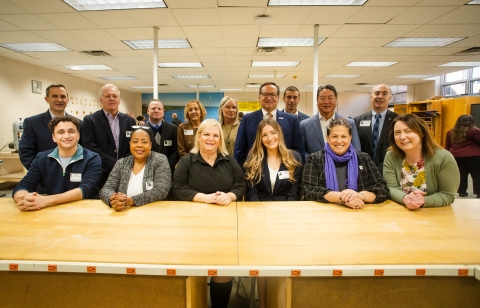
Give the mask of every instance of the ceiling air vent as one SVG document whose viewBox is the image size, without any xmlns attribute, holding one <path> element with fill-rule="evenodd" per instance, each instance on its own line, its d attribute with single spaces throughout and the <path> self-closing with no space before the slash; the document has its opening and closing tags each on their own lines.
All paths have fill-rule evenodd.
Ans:
<svg viewBox="0 0 480 308">
<path fill-rule="evenodd" d="M 282 53 L 282 48 L 278 47 L 258 47 L 256 51 L 257 54 L 262 55 L 278 55 Z"/>
<path fill-rule="evenodd" d="M 467 49 L 454 54 L 452 55 L 457 56 L 464 56 L 475 55 L 479 55 L 480 53 L 480 47 L 474 47 Z"/>
<path fill-rule="evenodd" d="M 158 84 L 159 88 L 160 87 L 168 86 L 168 84 Z"/>
<path fill-rule="evenodd" d="M 111 57 L 111 54 L 108 53 L 104 51 L 100 50 L 93 50 L 91 51 L 81 51 L 81 53 L 86 54 L 92 56 L 106 56 Z"/>
<path fill-rule="evenodd" d="M 355 85 L 361 86 L 369 84 L 367 83 L 355 83 Z"/>
</svg>

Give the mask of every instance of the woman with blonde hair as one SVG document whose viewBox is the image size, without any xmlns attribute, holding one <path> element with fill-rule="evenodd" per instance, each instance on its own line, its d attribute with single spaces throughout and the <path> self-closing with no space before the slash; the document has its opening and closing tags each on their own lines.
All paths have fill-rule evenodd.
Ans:
<svg viewBox="0 0 480 308">
<path fill-rule="evenodd" d="M 299 153 L 288 149 L 285 144 L 282 130 L 279 124 L 273 119 L 265 119 L 260 122 L 257 130 L 254 144 L 248 155 L 244 166 L 247 185 L 246 199 L 250 201 L 296 201 L 300 200 L 300 184 L 302 169 L 301 158 Z"/>
<path fill-rule="evenodd" d="M 456 160 L 460 175 L 460 183 L 457 191 L 460 197 L 464 197 L 468 196 L 467 190 L 468 186 L 468 174 L 470 173 L 473 183 L 473 193 L 478 196 L 475 198 L 480 198 L 480 129 L 475 126 L 475 119 L 470 115 L 461 115 L 457 120 L 453 129 L 447 132 L 446 139 L 446 150 L 449 150 Z"/>
<path fill-rule="evenodd" d="M 206 119 L 199 127 L 196 136 L 193 149 L 186 155 L 181 158 L 174 173 L 174 193 L 178 200 L 200 202 L 226 206 L 235 201 L 242 198 L 245 191 L 245 182 L 243 179 L 243 173 L 241 168 L 233 157 L 229 156 L 223 141 L 223 134 L 219 122 L 213 119 Z M 212 307 L 227 307 L 232 287 L 232 277 L 212 277 L 210 284 L 210 294 Z"/>
<path fill-rule="evenodd" d="M 199 126 L 201 122 L 205 119 L 206 115 L 206 109 L 200 101 L 196 100 L 191 100 L 185 105 L 184 112 L 185 122 L 178 125 L 177 138 L 177 143 L 179 156 L 181 157 L 187 154 L 193 147 L 194 139 Z"/>
<path fill-rule="evenodd" d="M 226 96 L 221 100 L 218 111 L 218 120 L 222 127 L 223 134 L 225 138 L 225 144 L 227 148 L 229 155 L 233 158 L 234 151 L 234 147 L 239 125 L 240 124 L 238 108 L 238 103 L 235 97 L 231 96 Z"/>
<path fill-rule="evenodd" d="M 431 135 L 430 130 L 423 120 L 414 114 L 402 114 L 395 118 L 391 124 L 389 134 L 390 147 L 385 156 L 383 174 L 389 189 L 391 199 L 406 206 L 411 211 L 422 207 L 440 207 L 450 205 L 454 201 L 459 182 L 459 172 L 454 158 L 450 152 L 442 148 L 436 143 Z"/>
</svg>

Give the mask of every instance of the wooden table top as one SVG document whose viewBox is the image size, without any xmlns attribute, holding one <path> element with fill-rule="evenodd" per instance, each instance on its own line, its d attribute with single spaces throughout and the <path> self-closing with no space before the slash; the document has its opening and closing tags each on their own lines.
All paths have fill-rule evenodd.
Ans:
<svg viewBox="0 0 480 308">
<path fill-rule="evenodd" d="M 362 265 L 384 264 L 389 265 L 414 264 L 480 264 L 480 201 L 473 199 L 458 200 L 451 206 L 440 208 L 428 208 L 411 211 L 391 200 L 378 205 L 371 204 L 360 210 L 354 210 L 338 205 L 313 202 L 241 202 L 237 204 L 239 230 L 238 235 L 239 265 L 246 266 L 256 265 L 299 266 Z"/>
<path fill-rule="evenodd" d="M 158 202 L 120 212 L 116 212 L 98 200 L 84 200 L 32 212 L 20 212 L 12 199 L 0 198 L 0 260 L 22 260 L 90 262 L 105 262 L 141 264 L 210 265 L 237 265 L 237 221 L 235 204 L 224 207 L 192 202 Z"/>
</svg>

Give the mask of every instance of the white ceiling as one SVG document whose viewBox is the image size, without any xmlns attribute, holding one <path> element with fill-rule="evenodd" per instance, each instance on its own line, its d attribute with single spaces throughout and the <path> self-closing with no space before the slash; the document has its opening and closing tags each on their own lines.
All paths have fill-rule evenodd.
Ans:
<svg viewBox="0 0 480 308">
<path fill-rule="evenodd" d="M 186 86 L 214 84 L 216 88 L 202 90 L 217 91 L 221 88 L 240 88 L 244 91 L 256 92 L 259 88 L 245 88 L 246 83 L 261 83 L 268 80 L 247 78 L 251 74 L 285 74 L 285 77 L 277 80 L 282 89 L 293 84 L 303 91 L 310 91 L 313 78 L 313 47 L 287 47 L 273 55 L 258 55 L 256 45 L 259 37 L 313 37 L 314 24 L 319 24 L 319 36 L 328 38 L 319 45 L 319 84 L 332 83 L 340 91 L 370 91 L 355 83 L 405 85 L 424 81 L 420 79 L 398 79 L 399 75 L 437 75 L 465 69 L 461 67 L 438 67 L 438 65 L 455 61 L 480 61 L 480 55 L 466 56 L 454 56 L 457 52 L 480 45 L 480 5 L 464 5 L 470 0 L 369 0 L 363 6 L 285 7 L 267 7 L 268 0 L 164 0 L 169 8 L 78 12 L 60 0 L 0 0 L 0 43 L 41 42 L 54 42 L 72 50 L 65 52 L 33 52 L 19 53 L 0 47 L 0 55 L 101 83 L 106 82 L 98 77 L 115 76 L 135 76 L 138 80 L 112 82 L 121 88 L 138 92 L 151 92 L 147 90 L 136 90 L 129 87 L 151 85 L 153 80 L 153 50 L 133 50 L 121 40 L 153 39 L 153 26 L 159 26 L 159 38 L 187 38 L 193 49 L 161 49 L 158 53 L 158 62 L 203 62 L 203 68 L 158 68 L 159 82 L 168 86 L 160 87 L 160 92 L 194 92 Z M 400 37 L 465 37 L 465 39 L 441 48 L 391 48 L 382 46 Z M 391 61 L 400 63 L 384 68 L 345 67 L 352 61 Z M 112 71 L 71 71 L 62 65 L 103 64 L 113 67 Z M 298 67 L 251 67 L 251 61 L 300 61 Z M 92 57 L 79 52 L 88 50 L 102 50 L 110 53 L 112 57 Z M 212 79 L 173 79 L 173 75 L 188 75 L 208 74 Z M 255 18 L 263 13 L 272 17 L 268 25 L 256 24 Z M 332 74 L 362 75 L 356 78 L 321 78 Z"/>
</svg>

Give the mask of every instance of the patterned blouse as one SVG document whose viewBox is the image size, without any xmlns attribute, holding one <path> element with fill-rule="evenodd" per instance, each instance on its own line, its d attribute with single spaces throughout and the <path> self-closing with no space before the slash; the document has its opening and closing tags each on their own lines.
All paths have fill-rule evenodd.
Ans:
<svg viewBox="0 0 480 308">
<path fill-rule="evenodd" d="M 424 160 L 422 159 L 412 166 L 410 165 L 404 160 L 402 164 L 401 183 L 402 190 L 407 194 L 408 194 L 416 190 L 420 190 L 426 192 L 427 187 L 426 182 Z"/>
</svg>

